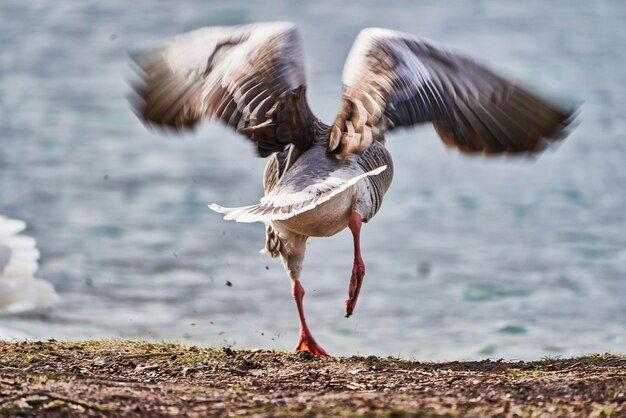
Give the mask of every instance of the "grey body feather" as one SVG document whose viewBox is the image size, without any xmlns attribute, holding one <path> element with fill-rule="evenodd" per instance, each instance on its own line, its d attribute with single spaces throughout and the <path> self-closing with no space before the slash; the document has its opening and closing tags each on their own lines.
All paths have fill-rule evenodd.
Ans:
<svg viewBox="0 0 626 418">
<path fill-rule="evenodd" d="M 284 247 L 281 237 L 288 233 L 305 236 L 331 236 L 342 230 L 347 226 L 350 214 L 353 210 L 360 214 L 364 222 L 369 221 L 381 207 L 384 194 L 389 189 L 393 175 L 393 164 L 391 156 L 382 143 L 376 141 L 364 153 L 352 156 L 346 162 L 341 162 L 332 154 L 327 153 L 328 134 L 293 161 L 294 151 L 290 148 L 276 155 L 269 160 L 264 173 L 265 194 L 279 189 L 289 193 L 301 192 L 312 184 L 322 182 L 332 174 L 349 178 L 360 175 L 386 165 L 388 168 L 378 175 L 365 177 L 348 189 L 326 202 L 306 212 L 285 220 L 266 222 L 266 243 L 265 250 L 275 258 Z"/>
<path fill-rule="evenodd" d="M 350 211 L 358 211 L 365 223 L 373 217 L 380 208 L 384 195 L 390 186 L 393 174 L 393 165 L 391 157 L 384 145 L 377 141 L 361 154 L 351 156 L 346 162 L 341 162 L 334 155 L 327 153 L 327 140 L 321 140 L 305 152 L 291 165 L 285 171 L 271 190 L 275 192 L 279 190 L 291 194 L 301 192 L 312 185 L 321 183 L 331 176 L 350 179 L 383 166 L 388 166 L 383 172 L 377 175 L 364 177 L 355 184 L 330 200 L 316 207 L 308 213 L 303 213 L 288 219 L 274 222 L 293 232 L 313 236 L 331 236 L 347 226 Z M 279 176 L 278 170 L 281 157 L 277 157 L 268 163 L 265 173 L 265 185 L 269 183 L 271 179 Z"/>
</svg>

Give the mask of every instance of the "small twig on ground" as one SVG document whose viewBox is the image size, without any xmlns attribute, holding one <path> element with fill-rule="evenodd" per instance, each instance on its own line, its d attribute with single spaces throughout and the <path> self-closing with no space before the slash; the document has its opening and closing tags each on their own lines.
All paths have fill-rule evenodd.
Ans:
<svg viewBox="0 0 626 418">
<path fill-rule="evenodd" d="M 141 354 L 123 355 L 117 356 L 117 358 L 126 359 L 132 359 L 151 358 L 155 357 L 172 356 L 177 356 L 183 354 L 181 353 L 144 353 L 146 354 Z"/>
<path fill-rule="evenodd" d="M 554 371 L 553 373 L 565 373 L 569 372 L 573 370 L 581 364 L 581 362 L 577 362 L 572 365 L 564 369 Z"/>
<path fill-rule="evenodd" d="M 16 385 L 16 381 L 15 380 L 11 380 L 3 379 L 0 378 L 0 384 Z"/>
<path fill-rule="evenodd" d="M 84 408 L 96 411 L 101 411 L 101 408 L 88 404 L 88 403 L 63 397 L 59 395 L 42 391 L 36 391 L 34 392 L 29 392 L 14 396 L 0 401 L 0 405 L 4 405 L 15 402 L 21 399 L 29 398 L 34 397 L 41 397 L 46 398 L 50 401 L 60 401 L 69 404 L 80 406 Z"/>
<path fill-rule="evenodd" d="M 24 370 L 23 366 L 22 368 L 7 366 L 2 366 L 2 370 L 7 370 L 23 372 Z"/>
</svg>

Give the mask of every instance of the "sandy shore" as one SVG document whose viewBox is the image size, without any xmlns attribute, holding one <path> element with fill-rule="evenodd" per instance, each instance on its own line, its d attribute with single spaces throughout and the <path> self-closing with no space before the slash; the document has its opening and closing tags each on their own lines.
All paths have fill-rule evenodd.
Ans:
<svg viewBox="0 0 626 418">
<path fill-rule="evenodd" d="M 345 417 L 454 417 L 458 416 L 543 417 L 626 417 L 626 355 L 594 355 L 578 358 L 509 363 L 498 361 L 432 363 L 409 361 L 394 358 L 358 357 L 315 358 L 305 353 L 297 354 L 259 350 L 212 349 L 174 344 L 154 344 L 113 340 L 113 341 L 0 343 L 0 416 L 204 416 L 307 417 L 322 416 Z"/>
</svg>

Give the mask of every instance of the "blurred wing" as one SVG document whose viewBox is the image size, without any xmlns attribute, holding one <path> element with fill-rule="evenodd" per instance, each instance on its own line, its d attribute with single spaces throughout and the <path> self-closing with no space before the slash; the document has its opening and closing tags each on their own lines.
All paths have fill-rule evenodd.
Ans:
<svg viewBox="0 0 626 418">
<path fill-rule="evenodd" d="M 462 152 L 503 153 L 514 153 L 540 151 L 545 143 L 565 137 L 563 131 L 572 118 L 572 111 L 558 108 L 495 74 L 486 68 L 449 50 L 413 36 L 384 29 L 371 28 L 362 31 L 358 36 L 346 62 L 343 75 L 344 88 L 341 107 L 332 127 L 329 150 L 345 155 L 362 151 L 383 134 L 398 127 L 431 121 L 440 137 L 447 146 L 459 148 Z"/>
<path fill-rule="evenodd" d="M 156 50 L 140 55 L 136 59 L 141 71 L 142 81 L 136 89 L 138 96 L 133 104 L 138 115 L 149 123 L 179 129 L 193 127 L 204 118 L 218 118 L 249 138 L 255 143 L 261 156 L 267 156 L 291 143 L 306 150 L 314 139 L 314 127 L 316 120 L 306 101 L 304 67 L 299 35 L 294 25 L 287 23 L 265 23 L 230 27 L 208 27 L 180 35 Z"/>
</svg>

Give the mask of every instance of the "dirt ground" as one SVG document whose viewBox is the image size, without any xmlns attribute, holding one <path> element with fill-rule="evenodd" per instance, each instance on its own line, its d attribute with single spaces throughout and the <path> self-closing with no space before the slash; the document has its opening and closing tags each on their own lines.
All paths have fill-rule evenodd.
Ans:
<svg viewBox="0 0 626 418">
<path fill-rule="evenodd" d="M 498 361 L 431 363 L 401 360 L 396 358 L 360 357 L 317 358 L 305 353 L 289 353 L 260 350 L 214 349 L 163 343 L 159 344 L 110 340 L 82 342 L 0 342 L 0 416 L 156 416 L 351 417 L 486 417 L 626 417 L 626 355 L 595 355 L 578 358 L 509 363 Z"/>
</svg>

